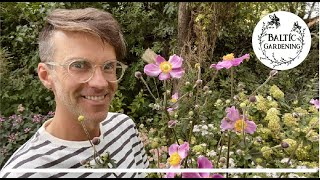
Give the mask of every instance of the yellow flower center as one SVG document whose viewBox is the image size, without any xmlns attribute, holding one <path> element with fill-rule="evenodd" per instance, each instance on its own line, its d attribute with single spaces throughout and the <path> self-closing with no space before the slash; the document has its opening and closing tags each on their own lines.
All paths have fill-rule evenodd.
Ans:
<svg viewBox="0 0 320 180">
<path fill-rule="evenodd" d="M 164 73 L 169 73 L 172 69 L 172 64 L 167 61 L 165 61 L 161 63 L 160 66 L 160 70 Z"/>
<path fill-rule="evenodd" d="M 176 152 L 172 154 L 169 159 L 169 162 L 171 166 L 175 166 L 179 165 L 180 161 L 181 161 L 181 157 L 179 156 L 178 152 Z"/>
<path fill-rule="evenodd" d="M 224 56 L 223 55 L 223 60 L 233 60 L 234 59 L 234 55 L 235 54 L 231 53 L 229 54 L 228 54 Z"/>
<path fill-rule="evenodd" d="M 173 98 L 171 100 L 172 104 L 173 103 L 177 102 L 177 99 Z"/>
<path fill-rule="evenodd" d="M 244 129 L 245 129 L 247 125 L 244 120 L 240 119 L 238 120 L 237 120 L 234 126 L 235 130 L 239 132 L 241 132 L 243 128 Z"/>
</svg>

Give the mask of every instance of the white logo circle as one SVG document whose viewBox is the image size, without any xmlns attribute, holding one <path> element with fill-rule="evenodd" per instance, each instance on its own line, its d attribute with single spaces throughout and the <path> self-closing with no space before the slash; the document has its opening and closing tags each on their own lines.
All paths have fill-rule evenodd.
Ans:
<svg viewBox="0 0 320 180">
<path fill-rule="evenodd" d="M 259 21 L 254 30 L 252 37 L 252 43 L 253 49 L 258 59 L 265 65 L 272 69 L 281 70 L 286 70 L 291 69 L 297 66 L 305 59 L 309 52 L 311 45 L 311 37 L 309 29 L 305 22 L 301 18 L 294 14 L 289 12 L 283 11 L 278 11 L 269 14 L 265 16 Z"/>
</svg>

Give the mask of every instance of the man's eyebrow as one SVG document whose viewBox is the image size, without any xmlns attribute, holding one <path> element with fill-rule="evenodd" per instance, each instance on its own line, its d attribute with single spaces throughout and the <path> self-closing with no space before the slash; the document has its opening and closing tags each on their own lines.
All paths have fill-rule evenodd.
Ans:
<svg viewBox="0 0 320 180">
<path fill-rule="evenodd" d="M 81 60 L 91 62 L 89 59 L 81 57 L 70 57 L 72 58 L 68 58 L 65 62 L 70 62 L 76 60 Z"/>
</svg>

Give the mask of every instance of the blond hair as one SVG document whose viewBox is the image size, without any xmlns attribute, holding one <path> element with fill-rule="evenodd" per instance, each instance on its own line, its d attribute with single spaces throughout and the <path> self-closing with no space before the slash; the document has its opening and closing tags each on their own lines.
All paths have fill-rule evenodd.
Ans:
<svg viewBox="0 0 320 180">
<path fill-rule="evenodd" d="M 86 8 L 84 9 L 58 9 L 54 10 L 47 16 L 45 25 L 39 36 L 39 55 L 42 62 L 50 61 L 52 56 L 54 52 L 53 47 L 53 43 L 51 39 L 53 33 L 56 29 L 65 31 L 86 32 L 100 37 L 103 41 L 108 43 L 113 46 L 116 52 L 117 59 L 121 61 L 124 57 L 126 52 L 126 47 L 121 28 L 119 24 L 110 13 L 100 10 L 93 8 Z"/>
</svg>

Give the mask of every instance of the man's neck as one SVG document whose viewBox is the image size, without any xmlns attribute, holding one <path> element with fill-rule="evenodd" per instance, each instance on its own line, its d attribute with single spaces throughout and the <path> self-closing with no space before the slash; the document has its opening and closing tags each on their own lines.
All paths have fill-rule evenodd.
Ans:
<svg viewBox="0 0 320 180">
<path fill-rule="evenodd" d="M 89 136 L 85 133 L 85 131 L 83 127 L 76 117 L 69 117 L 64 114 L 66 113 L 63 114 L 56 109 L 55 115 L 50 123 L 45 127 L 46 131 L 50 133 L 52 135 L 60 139 L 71 141 L 83 141 L 87 140 L 90 136 L 90 140 L 94 137 L 99 137 L 100 135 L 100 128 L 99 124 L 94 125 L 86 122 L 86 121 L 83 122 L 87 132 L 88 132 Z"/>
</svg>

